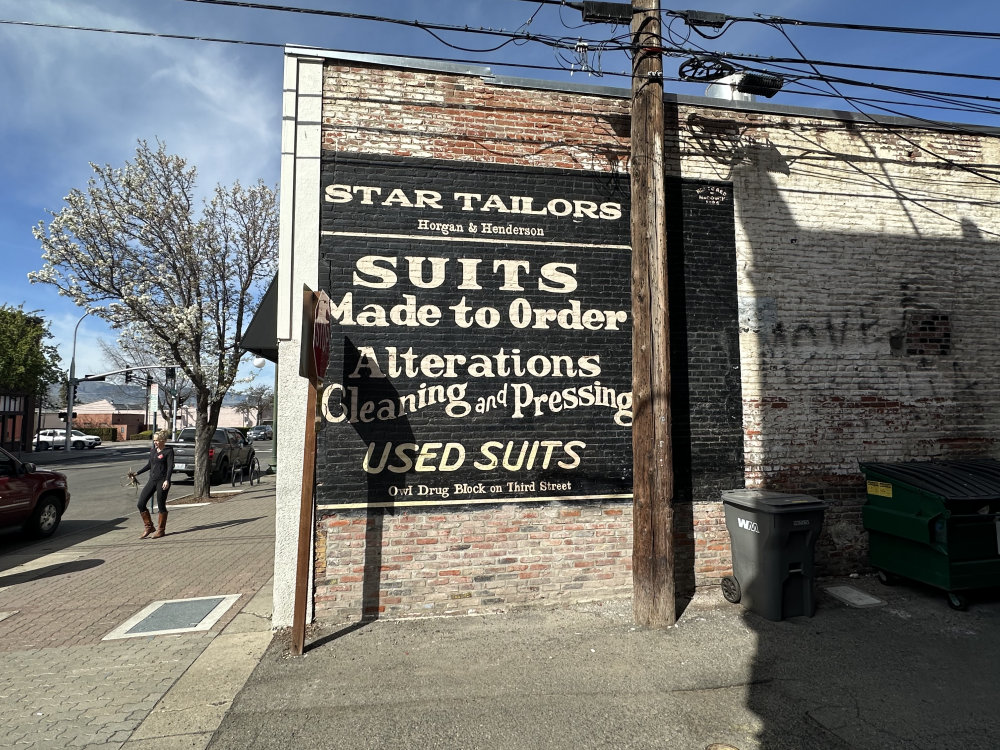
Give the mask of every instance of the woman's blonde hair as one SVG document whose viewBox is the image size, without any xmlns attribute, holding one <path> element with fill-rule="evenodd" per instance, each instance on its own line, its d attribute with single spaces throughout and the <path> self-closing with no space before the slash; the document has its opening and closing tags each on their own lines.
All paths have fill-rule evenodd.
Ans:
<svg viewBox="0 0 1000 750">
<path fill-rule="evenodd" d="M 153 436 L 153 441 L 161 441 L 165 442 L 169 439 L 170 435 L 170 431 L 164 429 L 156 432 Z"/>
</svg>

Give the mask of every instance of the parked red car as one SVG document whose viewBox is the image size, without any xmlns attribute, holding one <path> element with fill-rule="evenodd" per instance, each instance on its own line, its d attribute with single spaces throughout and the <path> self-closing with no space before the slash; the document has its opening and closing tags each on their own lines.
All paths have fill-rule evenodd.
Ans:
<svg viewBox="0 0 1000 750">
<path fill-rule="evenodd" d="M 34 464 L 23 462 L 0 447 L 0 528 L 19 525 L 30 535 L 41 538 L 50 536 L 57 528 L 70 500 L 70 495 L 66 475 L 57 472 L 37 469 Z"/>
</svg>

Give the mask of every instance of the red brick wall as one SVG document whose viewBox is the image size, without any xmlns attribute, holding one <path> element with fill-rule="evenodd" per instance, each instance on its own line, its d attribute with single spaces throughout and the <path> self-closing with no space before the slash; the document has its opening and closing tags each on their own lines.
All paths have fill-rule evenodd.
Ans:
<svg viewBox="0 0 1000 750">
<path fill-rule="evenodd" d="M 1000 393 L 991 374 L 1000 362 L 995 333 L 1000 312 L 991 288 L 995 275 L 995 208 L 1000 188 L 934 154 L 974 166 L 1000 160 L 1000 139 L 978 135 L 914 129 L 890 134 L 875 124 L 677 104 L 667 135 L 668 173 L 678 177 L 732 182 L 736 207 L 739 296 L 739 369 L 747 486 L 812 493 L 831 503 L 817 553 L 824 570 L 846 572 L 864 566 L 867 541 L 859 519 L 864 486 L 857 462 L 942 458 L 994 452 L 1000 420 Z M 575 515 L 565 506 L 465 509 L 427 516 L 402 512 L 372 522 L 363 515 L 323 514 L 317 526 L 316 605 L 319 618 L 356 618 L 367 603 L 390 615 L 477 611 L 521 603 L 624 594 L 630 590 L 631 508 L 590 502 Z M 325 69 L 322 145 L 328 151 L 609 172 L 628 170 L 628 99 L 503 86 L 470 76 L 329 63 Z M 727 533 L 718 496 L 697 498 L 676 508 L 677 566 L 682 590 L 714 583 L 730 569 Z M 921 338 L 925 320 L 935 323 L 929 342 Z M 371 557 L 377 536 L 382 559 Z"/>
<path fill-rule="evenodd" d="M 452 508 L 433 513 L 396 509 L 393 516 L 376 511 L 324 512 L 317 525 L 314 604 L 319 619 L 349 622 L 363 616 L 393 617 L 488 612 L 522 604 L 588 600 L 631 593 L 631 503 L 595 501 L 549 505 L 534 504 Z M 325 74 L 322 142 L 324 150 L 342 153 L 375 154 L 593 171 L 625 171 L 628 155 L 628 103 L 620 100 L 497 87 L 473 77 L 327 64 Z"/>
<path fill-rule="evenodd" d="M 318 524 L 315 606 L 323 619 L 347 621 L 363 616 L 397 617 L 491 612 L 522 604 L 585 600 L 625 595 L 631 591 L 631 507 L 627 503 L 608 508 L 570 505 L 537 507 L 528 504 L 432 513 L 397 510 L 395 515 L 372 515 L 356 512 L 325 515 Z"/>
<path fill-rule="evenodd" d="M 361 616 L 401 616 L 477 612 L 530 603 L 583 600 L 628 595 L 632 588 L 632 510 L 630 501 L 593 501 L 555 505 L 511 505 L 450 509 L 428 515 L 397 508 L 394 516 L 375 511 L 322 512 L 317 524 L 314 604 L 319 619 L 350 621 Z M 474 162 L 478 170 L 485 164 L 577 169 L 591 172 L 626 171 L 629 151 L 627 99 L 500 87 L 473 77 L 327 64 L 325 71 L 322 141 L 324 151 L 346 154 L 388 155 Z M 696 585 L 713 585 L 730 570 L 728 538 L 717 491 L 708 501 L 679 503 L 676 514 L 678 584 L 681 593 L 692 593 Z M 710 420 L 693 425 L 696 430 L 712 429 Z M 721 480 L 740 486 L 739 474 Z"/>
</svg>

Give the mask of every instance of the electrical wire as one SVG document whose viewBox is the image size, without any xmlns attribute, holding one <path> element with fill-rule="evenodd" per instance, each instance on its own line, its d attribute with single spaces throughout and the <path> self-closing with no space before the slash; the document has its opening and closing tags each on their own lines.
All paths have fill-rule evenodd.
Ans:
<svg viewBox="0 0 1000 750">
<path fill-rule="evenodd" d="M 923 109 L 930 109 L 981 114 L 1000 115 L 1000 107 L 990 107 L 986 105 L 970 105 L 963 106 L 958 103 L 949 103 L 945 100 L 940 103 L 934 104 L 927 101 L 920 102 L 919 107 Z M 803 96 L 842 99 L 842 95 L 833 93 L 827 90 L 821 90 L 818 86 L 802 81 L 794 81 L 791 83 L 802 86 L 804 90 L 791 90 L 786 86 L 782 88 L 782 92 Z M 871 103 L 875 105 L 893 105 L 899 107 L 913 106 L 913 102 L 864 96 L 851 96 L 854 101 L 862 104 Z M 897 111 L 896 114 L 900 116 L 906 116 Z"/>
<path fill-rule="evenodd" d="M 977 81 L 1000 81 L 1000 76 L 924 69 L 879 66 L 823 60 L 811 60 L 802 55 L 797 58 L 772 57 L 713 51 L 692 43 L 689 32 L 683 41 L 684 45 L 698 47 L 700 52 L 721 60 L 758 63 L 783 71 L 797 81 L 810 79 L 844 86 L 863 87 L 909 96 L 921 101 L 909 102 L 910 106 L 935 108 L 943 105 L 948 109 L 976 114 L 995 114 L 994 108 L 975 103 L 1000 101 L 993 97 L 954 92 L 938 91 L 848 79 L 829 75 L 818 69 L 834 67 L 921 76 L 936 76 Z M 947 36 L 971 36 L 990 39 L 1000 38 L 1000 34 L 989 32 L 960 32 L 952 30 L 918 29 L 907 27 L 886 27 L 856 24 L 820 24 L 792 19 L 766 17 L 759 13 L 756 18 L 743 18 L 722 15 L 726 22 L 725 31 L 736 21 L 764 22 L 782 32 L 781 25 L 786 22 L 798 25 L 822 25 L 827 27 L 910 33 L 941 33 Z M 660 10 L 671 19 L 667 25 L 668 33 L 673 32 L 677 21 L 685 21 L 689 29 L 699 33 L 706 38 L 717 39 L 723 32 L 711 36 L 701 33 L 699 28 L 690 21 L 690 11 Z M 811 74 L 781 64 L 809 65 Z M 745 68 L 756 72 L 769 73 L 774 71 Z M 911 119 L 937 122 L 912 115 Z M 890 109 L 897 116 L 910 116 Z M 854 101 L 862 101 L 862 97 L 853 97 Z M 906 102 L 889 102 L 906 106 Z M 843 98 L 839 92 L 833 96 Z M 675 45 L 680 46 L 674 38 Z"/>
<path fill-rule="evenodd" d="M 108 28 L 0 19 L 0 25 L 8 25 L 71 31 L 78 31 L 142 37 L 239 45 L 281 49 L 288 47 L 297 47 L 305 49 L 320 49 L 312 45 L 298 44 L 287 42 L 281 43 L 225 38 Z M 432 62 L 461 64 L 488 67 L 538 70 L 556 72 L 566 72 L 566 67 L 497 60 L 487 60 L 406 54 L 407 58 Z M 389 54 L 374 52 L 367 50 L 336 50 L 346 54 L 364 55 Z M 628 78 L 631 74 L 624 72 L 613 72 L 606 75 Z M 680 82 L 679 78 L 669 80 Z"/>
<path fill-rule="evenodd" d="M 923 100 L 920 104 L 924 106 L 954 106 L 966 104 L 961 110 L 992 114 L 997 111 L 989 106 L 972 104 L 969 100 L 990 101 L 1000 101 L 992 97 L 926 91 L 893 86 L 866 83 L 824 75 L 818 68 L 824 62 L 809 60 L 781 25 L 773 25 L 800 57 L 791 59 L 771 58 L 711 52 L 700 45 L 693 44 L 689 33 L 683 37 L 684 44 L 697 47 L 696 53 L 710 55 L 717 59 L 768 62 L 774 67 L 775 61 L 789 62 L 798 65 L 806 65 L 813 71 L 813 75 L 802 75 L 798 68 L 789 71 L 797 75 L 793 80 L 798 84 L 815 90 L 811 95 L 819 95 L 818 87 L 805 82 L 816 79 L 834 93 L 827 94 L 847 103 L 855 111 L 878 127 L 894 134 L 920 151 L 941 162 L 960 169 L 983 180 L 1000 183 L 997 179 L 981 170 L 958 163 L 918 143 L 904 134 L 866 113 L 857 106 L 858 99 L 845 94 L 838 89 L 834 81 L 851 86 L 863 86 L 890 91 Z M 927 204 L 925 199 L 918 199 L 899 191 L 892 185 L 882 181 L 875 175 L 852 164 L 859 174 L 927 211 L 946 219 L 954 220 Z M 973 132 L 963 127 L 913 115 L 870 101 L 870 106 L 884 113 L 902 117 L 934 127 L 946 127 L 961 132 Z M 674 24 L 679 16 L 686 21 L 685 14 L 678 14 L 666 25 L 669 38 L 676 44 Z M 936 71 L 894 70 L 886 72 L 898 72 L 920 75 L 932 75 Z M 700 35 L 712 39 L 718 38 L 721 34 L 714 36 Z M 697 32 L 698 28 L 688 23 L 688 27 Z M 943 74 L 955 77 L 965 77 L 958 74 Z M 929 100 L 937 103 L 928 105 Z M 979 78 L 970 74 L 969 78 Z M 787 66 L 777 65 L 779 69 Z"/>
<path fill-rule="evenodd" d="M 903 93 L 913 96 L 924 95 L 938 101 L 943 101 L 939 97 L 964 98 L 985 101 L 1000 102 L 999 98 L 974 95 L 954 94 L 942 94 L 938 92 L 929 92 L 890 86 L 882 86 L 871 84 L 859 84 L 864 86 Z M 857 83 L 820 74 L 817 69 L 813 67 L 817 78 L 827 85 L 834 93 L 847 103 L 859 114 L 875 124 L 884 125 L 877 121 L 854 104 L 853 98 L 844 94 L 836 87 L 835 83 L 839 82 L 851 85 L 858 85 Z M 784 29 L 779 27 L 777 29 L 800 56 L 804 64 L 813 65 L 806 57 Z M 892 113 L 898 116 L 905 116 L 940 126 L 945 124 L 939 122 L 896 112 Z M 958 168 L 967 168 L 958 163 L 932 152 L 926 152 Z M 954 124 L 948 124 L 953 128 L 970 133 L 975 132 Z M 910 142 L 914 146 L 927 151 L 914 142 Z M 995 181 L 992 177 L 986 178 Z"/>
<path fill-rule="evenodd" d="M 779 65 L 773 65 L 768 69 L 749 67 L 744 67 L 744 71 L 764 73 L 772 73 L 776 69 L 790 74 L 790 79 L 795 81 L 812 80 L 855 87 L 867 88 L 901 94 L 909 95 L 915 98 L 941 102 L 946 101 L 957 103 L 963 100 L 969 100 L 970 107 L 969 111 L 979 111 L 978 107 L 972 104 L 977 101 L 996 102 L 1000 103 L 1000 98 L 983 95 L 921 89 L 917 89 L 889 84 L 881 84 L 869 81 L 863 81 L 827 75 L 817 72 L 812 74 L 804 73 L 797 68 Z M 724 57 L 720 59 L 740 59 L 736 57 L 728 58 Z"/>
<path fill-rule="evenodd" d="M 857 107 L 850 97 L 843 95 L 832 82 L 824 80 L 833 92 L 839 95 L 850 107 L 876 127 L 893 134 L 919 151 L 928 155 L 942 163 L 974 175 L 985 181 L 1000 184 L 1000 179 L 987 174 L 982 171 L 951 159 L 928 148 L 902 133 L 900 128 L 890 127 Z M 949 221 L 956 222 L 955 218 L 927 205 L 922 201 L 905 194 L 889 182 L 885 182 L 873 173 L 865 171 L 848 161 L 849 165 L 883 188 L 914 204 L 923 210 Z M 774 27 L 784 36 L 790 45 L 806 64 L 808 59 L 784 28 L 778 26 Z M 1000 236 L 997 232 L 981 230 L 990 235 Z M 818 70 L 814 67 L 816 74 L 820 75 Z"/>
<path fill-rule="evenodd" d="M 714 51 L 692 42 L 689 31 L 682 38 L 676 31 L 675 26 L 680 17 L 673 17 L 666 26 L 665 36 L 674 45 L 674 49 L 664 52 L 672 56 L 702 55 L 723 61 L 768 63 L 770 69 L 741 66 L 745 72 L 773 73 L 775 69 L 784 72 L 791 81 L 801 83 L 807 80 L 826 82 L 832 81 L 845 86 L 870 88 L 912 97 L 922 101 L 916 102 L 887 101 L 882 103 L 947 109 L 975 114 L 998 114 L 994 108 L 975 103 L 979 101 L 1000 102 L 994 97 L 970 94 L 917 89 L 831 76 L 820 72 L 817 67 L 825 65 L 877 70 L 883 70 L 875 66 L 857 65 L 810 60 L 801 56 L 797 58 L 785 58 Z M 923 75 L 939 75 L 962 78 L 992 80 L 1000 80 L 1000 77 L 926 70 L 902 69 L 884 69 L 888 72 L 899 72 Z M 775 63 L 781 62 L 810 66 L 813 73 L 806 73 L 798 68 Z M 795 92 L 788 89 L 786 80 L 785 92 L 813 96 L 823 95 L 814 88 L 807 92 Z M 854 96 L 854 101 L 879 101 L 875 99 Z M 839 92 L 825 96 L 844 99 Z M 893 111 L 896 115 L 906 117 L 905 113 Z M 924 119 L 929 123 L 943 124 L 937 121 Z"/>
<path fill-rule="evenodd" d="M 481 27 L 477 28 L 444 24 L 333 10 L 305 8 L 294 6 L 277 5 L 239 0 L 182 0 L 180 1 L 205 5 L 312 15 L 358 21 L 366 21 L 398 25 L 419 29 L 429 34 L 441 43 L 458 50 L 470 52 L 489 52 L 498 50 L 517 39 L 535 41 L 555 47 L 571 48 L 575 47 L 575 42 L 546 35 L 535 35 Z M 470 33 L 507 38 L 505 42 L 493 47 L 480 49 L 464 47 L 452 44 L 434 32 Z"/>
<path fill-rule="evenodd" d="M 756 14 L 755 18 L 731 18 L 732 22 L 756 22 L 771 26 L 780 25 L 787 25 L 820 28 L 905 34 L 1000 40 L 1000 32 L 937 29 L 910 27 L 901 27 L 860 24 L 851 24 L 828 22 L 808 21 Z"/>
<path fill-rule="evenodd" d="M 840 68 L 928 76 L 957 78 L 971 80 L 1000 81 L 1000 76 L 992 75 L 943 71 L 934 70 L 890 67 L 830 61 L 812 60 L 805 61 L 801 58 L 788 58 L 724 52 L 713 52 L 712 54 L 729 59 L 755 62 L 765 64 L 781 64 L 785 63 L 800 64 L 806 64 L 819 67 L 836 67 Z"/>
<path fill-rule="evenodd" d="M 64 30 L 81 31 L 122 35 L 144 37 L 241 45 L 274 48 L 285 48 L 286 44 L 200 36 L 152 32 L 72 25 L 0 19 L 0 25 L 10 25 Z"/>
<path fill-rule="evenodd" d="M 557 65 L 544 65 L 493 60 L 487 61 L 445 57 L 408 55 L 418 59 L 450 63 L 487 65 L 491 67 L 574 73 L 578 71 L 597 76 L 608 76 L 629 79 L 631 73 L 604 71 L 601 59 L 604 53 L 624 51 L 630 43 L 629 35 L 619 35 L 610 39 L 594 40 L 566 38 L 557 40 Z M 995 97 L 911 88 L 855 80 L 822 74 L 814 66 L 812 75 L 786 68 L 796 81 L 807 80 L 828 81 L 840 85 L 879 90 L 924 99 L 912 106 L 943 106 L 953 111 L 977 114 L 996 114 L 992 109 L 976 102 L 999 102 Z M 204 36 L 10 20 L 0 20 L 0 24 L 94 32 L 167 39 L 196 41 L 281 49 L 290 44 Z M 813 61 L 803 58 L 774 58 L 734 53 L 716 53 L 698 45 L 682 47 L 676 42 L 692 43 L 689 34 L 682 38 L 676 32 L 676 17 L 666 24 L 666 36 L 675 42 L 672 49 L 665 49 L 664 53 L 673 56 L 707 54 L 734 61 L 770 63 L 777 68 L 772 61 L 787 60 L 794 64 L 823 65 L 842 65 L 826 61 Z M 556 37 L 492 30 L 493 34 L 506 35 L 506 43 L 525 44 L 532 41 L 547 44 Z M 926 70 L 906 72 L 922 75 L 946 75 L 996 81 L 1000 77 L 957 74 Z M 182 1 L 243 6 L 258 6 L 262 4 L 237 2 L 233 0 L 184 0 Z M 542 5 L 567 5 L 560 2 L 544 3 L 539 0 L 530 0 L 539 6 L 522 28 L 533 21 Z M 483 33 L 478 30 L 461 27 L 445 27 L 467 33 Z M 581 56 L 581 48 L 593 56 L 593 60 Z M 685 82 L 678 78 L 664 77 L 667 82 Z M 881 102 L 885 104 L 905 106 L 905 102 Z M 378 16 L 362 16 L 366 19 L 382 19 Z M 377 54 L 361 50 L 355 54 Z M 867 101 L 862 97 L 852 97 L 856 101 Z M 857 66 L 876 70 L 876 66 Z M 288 6 L 270 6 L 284 10 Z M 404 22 L 410 25 L 422 22 Z M 442 40 L 447 46 L 456 46 Z M 855 67 L 845 62 L 845 67 Z"/>
<path fill-rule="evenodd" d="M 766 15 L 759 13 L 752 17 L 742 17 L 719 14 L 726 24 L 722 29 L 727 29 L 733 24 L 742 22 L 763 24 L 774 27 L 783 26 L 792 26 L 822 28 L 841 30 L 939 36 L 980 39 L 1000 40 L 1000 32 L 924 28 L 920 27 L 905 27 L 813 21 Z M 659 13 L 686 20 L 691 12 L 660 8 Z M 697 26 L 693 26 L 696 32 L 701 33 Z M 717 34 L 706 38 L 717 38 Z"/>
</svg>

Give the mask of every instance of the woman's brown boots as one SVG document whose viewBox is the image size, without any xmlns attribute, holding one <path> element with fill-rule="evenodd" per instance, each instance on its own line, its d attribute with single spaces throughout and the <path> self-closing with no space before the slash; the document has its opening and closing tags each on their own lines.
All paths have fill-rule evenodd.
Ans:
<svg viewBox="0 0 1000 750">
<path fill-rule="evenodd" d="M 144 532 L 140 537 L 141 540 L 151 536 L 154 532 L 155 528 L 152 522 L 150 513 L 147 511 L 141 511 L 140 515 L 145 527 Z"/>
<path fill-rule="evenodd" d="M 145 527 L 144 532 L 139 539 L 154 538 L 159 538 L 164 536 L 168 513 L 164 512 L 158 514 L 157 525 L 158 526 L 154 527 L 149 511 L 141 511 L 140 515 Z"/>
</svg>

